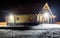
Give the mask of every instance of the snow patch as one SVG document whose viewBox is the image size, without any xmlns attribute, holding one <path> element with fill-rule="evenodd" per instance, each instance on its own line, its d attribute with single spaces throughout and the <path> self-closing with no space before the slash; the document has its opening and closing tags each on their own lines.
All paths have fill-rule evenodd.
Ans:
<svg viewBox="0 0 60 38">
<path fill-rule="evenodd" d="M 37 26 L 33 26 L 32 28 L 39 29 L 44 29 L 55 28 L 60 28 L 60 25 L 58 24 L 41 24 Z"/>
</svg>

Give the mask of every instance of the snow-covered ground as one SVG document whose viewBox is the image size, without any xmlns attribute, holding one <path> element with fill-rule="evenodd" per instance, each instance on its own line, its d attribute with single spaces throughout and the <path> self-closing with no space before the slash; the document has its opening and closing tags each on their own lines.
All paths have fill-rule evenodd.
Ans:
<svg viewBox="0 0 60 38">
<path fill-rule="evenodd" d="M 39 38 L 40 37 L 41 38 L 45 35 L 49 36 L 47 35 L 52 36 L 54 36 L 52 37 L 56 36 L 56 33 L 59 37 L 60 35 L 60 25 L 58 24 L 40 24 L 42 25 L 34 26 L 33 26 L 31 30 L 14 30 L 4 29 L 0 29 L 0 38 Z M 54 28 L 54 29 L 53 30 L 53 28 Z M 34 31 L 34 29 L 35 29 L 35 30 Z"/>
<path fill-rule="evenodd" d="M 19 30 L 10 30 L 4 29 L 0 29 L 0 38 L 10 38 L 8 37 L 13 38 L 11 37 L 16 38 L 25 38 L 23 37 L 28 38 L 26 37 L 32 38 L 30 37 L 36 38 L 41 36 L 39 35 L 43 35 L 43 33 L 45 33 L 49 30 L 21 30 L 23 31 Z"/>
<path fill-rule="evenodd" d="M 58 28 L 60 29 L 60 25 L 58 24 L 41 24 L 37 26 L 32 26 L 32 28 L 37 29 L 47 29 Z"/>
</svg>

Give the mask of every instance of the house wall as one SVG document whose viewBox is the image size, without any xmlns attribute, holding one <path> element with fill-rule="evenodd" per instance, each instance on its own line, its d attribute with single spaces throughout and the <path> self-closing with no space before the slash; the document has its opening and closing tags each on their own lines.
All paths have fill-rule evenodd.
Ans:
<svg viewBox="0 0 60 38">
<path fill-rule="evenodd" d="M 37 16 L 34 14 L 22 14 L 20 15 L 15 15 L 14 20 L 15 18 L 15 23 L 30 23 L 37 22 Z"/>
<path fill-rule="evenodd" d="M 38 21 L 41 23 L 50 23 L 51 19 L 50 21 L 51 18 L 50 17 L 46 18 L 42 15 L 44 14 L 38 14 L 37 18 L 37 22 Z"/>
</svg>

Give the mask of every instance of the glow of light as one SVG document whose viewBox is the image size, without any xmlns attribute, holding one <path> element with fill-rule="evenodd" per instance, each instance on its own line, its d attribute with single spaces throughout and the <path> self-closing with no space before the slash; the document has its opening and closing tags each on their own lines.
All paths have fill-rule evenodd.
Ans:
<svg viewBox="0 0 60 38">
<path fill-rule="evenodd" d="M 14 15 L 12 14 L 11 13 L 8 17 L 8 21 L 11 23 L 14 23 Z"/>
<path fill-rule="evenodd" d="M 53 18 L 56 18 L 56 16 L 53 16 Z"/>
<path fill-rule="evenodd" d="M 45 12 L 44 15 L 44 17 L 49 17 L 49 13 L 47 12 Z"/>
<path fill-rule="evenodd" d="M 12 15 L 10 15 L 9 18 L 12 19 L 15 17 Z"/>
</svg>

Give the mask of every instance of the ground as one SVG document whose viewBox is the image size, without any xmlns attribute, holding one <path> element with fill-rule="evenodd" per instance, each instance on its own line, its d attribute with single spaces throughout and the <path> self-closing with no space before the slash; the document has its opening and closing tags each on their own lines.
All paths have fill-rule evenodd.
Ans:
<svg viewBox="0 0 60 38">
<path fill-rule="evenodd" d="M 45 38 L 50 37 L 51 38 L 55 37 L 56 38 L 60 38 L 60 25 L 56 24 L 42 24 L 40 25 L 31 27 L 33 28 L 29 30 L 16 30 L 4 29 L 0 29 L 0 38 Z"/>
</svg>

